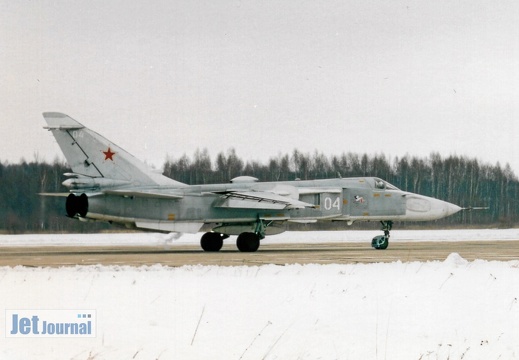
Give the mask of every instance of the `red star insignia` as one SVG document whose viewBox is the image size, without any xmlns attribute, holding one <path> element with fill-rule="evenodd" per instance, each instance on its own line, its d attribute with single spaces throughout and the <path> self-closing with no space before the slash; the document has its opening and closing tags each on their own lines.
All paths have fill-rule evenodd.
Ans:
<svg viewBox="0 0 519 360">
<path fill-rule="evenodd" d="M 110 147 L 109 146 L 107 151 L 103 151 L 103 153 L 105 156 L 105 160 L 106 160 L 110 159 L 109 160 L 113 161 L 113 155 L 115 155 L 115 152 L 112 151 Z"/>
</svg>

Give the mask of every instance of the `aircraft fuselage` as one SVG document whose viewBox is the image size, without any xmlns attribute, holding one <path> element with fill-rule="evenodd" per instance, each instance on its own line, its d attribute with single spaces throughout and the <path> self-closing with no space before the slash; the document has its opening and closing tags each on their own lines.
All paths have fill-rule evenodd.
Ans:
<svg viewBox="0 0 519 360">
<path fill-rule="evenodd" d="M 190 186 L 161 175 L 106 138 L 64 114 L 55 112 L 48 112 L 43 114 L 48 126 L 62 150 L 72 171 L 63 183 L 70 191 L 66 201 L 66 212 L 69 217 L 89 221 L 104 221 L 120 224 L 130 228 L 167 232 L 198 232 L 204 224 L 211 225 L 211 231 L 204 234 L 201 239 L 201 246 L 206 251 L 220 251 L 225 237 L 238 234 L 237 246 L 240 251 L 252 252 L 259 248 L 260 240 L 267 235 L 283 232 L 289 222 L 344 221 L 348 224 L 358 221 L 381 221 L 384 234 L 373 238 L 372 246 L 377 249 L 387 248 L 393 221 L 422 221 L 439 219 L 458 212 L 462 208 L 444 201 L 403 191 L 378 178 L 368 177 L 304 181 L 260 182 L 250 176 L 241 176 L 226 184 L 200 185 Z"/>
<path fill-rule="evenodd" d="M 237 235 L 246 228 L 250 228 L 258 219 L 277 222 L 293 221 L 298 222 L 327 221 L 345 221 L 351 223 L 355 221 L 423 221 L 439 219 L 459 211 L 458 206 L 436 199 L 399 190 L 378 178 L 357 178 L 280 182 L 252 182 L 206 185 L 196 185 L 170 190 L 179 195 L 178 199 L 103 194 L 94 192 L 88 195 L 88 211 L 83 218 L 121 223 L 131 227 L 138 227 L 166 231 L 197 232 L 204 223 L 221 224 L 217 231 L 229 235 Z M 294 208 L 280 208 L 274 205 L 269 209 L 246 207 L 236 207 L 220 206 L 223 201 L 220 192 L 247 190 L 264 191 L 276 191 L 276 189 L 295 197 L 299 200 L 312 205 L 314 207 Z M 278 227 L 270 229 L 275 232 L 281 232 Z"/>
</svg>

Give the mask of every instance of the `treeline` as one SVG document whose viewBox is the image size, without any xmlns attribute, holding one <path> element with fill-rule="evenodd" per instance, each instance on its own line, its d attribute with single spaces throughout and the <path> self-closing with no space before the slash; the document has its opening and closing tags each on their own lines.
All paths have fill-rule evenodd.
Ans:
<svg viewBox="0 0 519 360">
<path fill-rule="evenodd" d="M 213 162 L 207 150 L 198 149 L 191 158 L 185 154 L 177 159 L 167 159 L 164 168 L 164 174 L 179 181 L 190 184 L 202 184 L 226 182 L 235 177 L 245 175 L 256 177 L 261 181 L 282 181 L 298 179 L 305 180 L 346 177 L 376 176 L 388 181 L 400 189 L 445 200 L 466 207 L 489 207 L 489 210 L 464 212 L 439 222 L 441 224 L 485 226 L 492 224 L 498 226 L 513 226 L 519 219 L 519 181 L 508 164 L 503 167 L 498 163 L 494 165 L 482 163 L 476 159 L 462 156 L 453 156 L 443 157 L 437 153 L 432 153 L 429 157 L 421 158 L 408 155 L 392 159 L 380 154 L 373 155 L 352 153 L 344 153 L 340 155 L 327 156 L 319 152 L 305 153 L 295 150 L 290 154 L 279 155 L 264 163 L 257 161 L 244 161 L 238 157 L 234 149 L 230 149 L 226 154 L 220 152 Z"/>
<path fill-rule="evenodd" d="M 0 163 L 0 233 L 23 233 L 46 232 L 87 232 L 110 228 L 107 224 L 88 224 L 72 220 L 65 217 L 65 197 L 46 197 L 37 195 L 41 193 L 66 193 L 67 189 L 60 184 L 64 179 L 63 173 L 70 172 L 68 165 L 57 160 L 50 164 L 35 160 L 28 163 L 24 160 L 19 164 Z"/>
<path fill-rule="evenodd" d="M 213 161 L 206 149 L 195 151 L 192 157 L 184 155 L 177 159 L 169 158 L 164 165 L 164 175 L 188 184 L 203 184 L 229 182 L 232 178 L 244 175 L 256 177 L 261 181 L 284 181 L 298 179 L 304 180 L 342 177 L 377 176 L 404 190 L 434 197 L 464 206 L 488 206 L 489 210 L 467 212 L 436 222 L 442 226 L 513 226 L 519 221 L 519 181 L 509 166 L 483 164 L 477 160 L 458 156 L 443 157 L 435 153 L 426 158 L 408 156 L 390 159 L 383 155 L 374 155 L 347 153 L 337 156 L 326 156 L 320 152 L 305 153 L 295 150 L 290 154 L 280 155 L 265 162 L 241 160 L 233 149 L 218 154 Z M 112 228 L 108 225 L 100 223 L 83 223 L 65 218 L 64 197 L 41 197 L 38 193 L 67 192 L 61 184 L 64 179 L 63 173 L 70 172 L 67 163 L 57 160 L 50 164 L 35 160 L 30 162 L 23 161 L 18 164 L 0 163 L 0 232 L 9 233 L 40 232 L 92 232 Z"/>
</svg>

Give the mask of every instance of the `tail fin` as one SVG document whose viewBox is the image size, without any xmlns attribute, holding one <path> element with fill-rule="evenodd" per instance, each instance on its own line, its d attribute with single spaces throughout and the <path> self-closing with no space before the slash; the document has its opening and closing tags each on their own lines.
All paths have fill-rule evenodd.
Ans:
<svg viewBox="0 0 519 360">
<path fill-rule="evenodd" d="M 156 185 L 185 186 L 185 184 L 175 181 L 153 171 L 145 164 L 115 144 L 66 115 L 61 113 L 53 112 L 44 112 L 43 116 L 48 124 L 45 128 L 51 131 L 65 156 L 70 167 L 75 174 L 95 178 L 102 178 L 114 180 L 117 182 L 136 185 Z"/>
</svg>

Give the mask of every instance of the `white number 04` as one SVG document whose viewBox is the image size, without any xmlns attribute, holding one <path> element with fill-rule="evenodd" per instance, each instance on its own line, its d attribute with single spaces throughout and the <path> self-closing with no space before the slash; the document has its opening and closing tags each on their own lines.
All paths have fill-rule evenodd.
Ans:
<svg viewBox="0 0 519 360">
<path fill-rule="evenodd" d="M 326 197 L 324 201 L 324 206 L 325 210 L 330 210 L 333 208 L 337 208 L 335 209 L 340 210 L 340 199 L 339 197 L 335 198 L 335 201 L 333 201 L 333 199 L 329 197 Z"/>
</svg>

